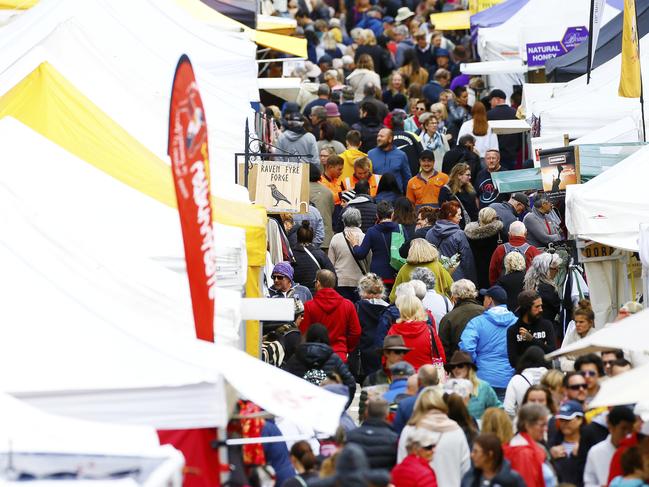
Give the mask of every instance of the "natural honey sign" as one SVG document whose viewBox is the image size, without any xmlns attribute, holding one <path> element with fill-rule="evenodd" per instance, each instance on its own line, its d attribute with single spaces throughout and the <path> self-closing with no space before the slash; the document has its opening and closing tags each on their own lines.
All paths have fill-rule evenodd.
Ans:
<svg viewBox="0 0 649 487">
<path fill-rule="evenodd" d="M 308 196 L 309 192 L 308 181 L 309 170 L 308 164 L 273 161 L 264 161 L 253 165 L 249 177 L 249 187 L 251 198 L 254 203 L 264 206 L 271 213 L 285 212 L 294 213 L 308 213 Z"/>
</svg>

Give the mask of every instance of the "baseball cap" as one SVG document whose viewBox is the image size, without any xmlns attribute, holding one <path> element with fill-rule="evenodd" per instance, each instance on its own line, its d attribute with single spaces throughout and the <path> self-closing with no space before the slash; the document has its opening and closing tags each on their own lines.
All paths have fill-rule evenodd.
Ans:
<svg viewBox="0 0 649 487">
<path fill-rule="evenodd" d="M 494 89 L 490 92 L 489 97 L 492 98 L 496 98 L 507 99 L 507 95 L 505 94 L 503 90 L 498 89 Z"/>
<path fill-rule="evenodd" d="M 513 193 L 511 197 L 511 198 L 524 205 L 526 209 L 529 209 L 529 197 L 523 193 Z"/>
<path fill-rule="evenodd" d="M 395 22 L 395 21 L 394 17 L 390 16 L 386 16 L 383 18 L 383 22 L 391 24 Z"/>
<path fill-rule="evenodd" d="M 400 361 L 391 366 L 390 370 L 392 377 L 407 377 L 411 376 L 415 374 L 415 370 L 413 366 L 409 363 L 405 361 Z"/>
<path fill-rule="evenodd" d="M 421 152 L 419 159 L 426 159 L 433 160 L 435 159 L 433 151 L 429 150 L 426 149 Z"/>
<path fill-rule="evenodd" d="M 448 50 L 443 48 L 440 48 L 435 51 L 435 56 L 438 57 L 442 56 L 449 57 L 450 57 L 450 54 Z"/>
<path fill-rule="evenodd" d="M 495 285 L 487 289 L 480 289 L 479 293 L 483 296 L 488 296 L 490 297 L 500 304 L 506 304 L 508 300 L 507 293 L 501 286 Z"/>
<path fill-rule="evenodd" d="M 582 405 L 578 402 L 573 400 L 569 400 L 562 404 L 556 416 L 559 419 L 567 420 L 571 420 L 579 416 L 583 417 L 584 413 Z"/>
</svg>

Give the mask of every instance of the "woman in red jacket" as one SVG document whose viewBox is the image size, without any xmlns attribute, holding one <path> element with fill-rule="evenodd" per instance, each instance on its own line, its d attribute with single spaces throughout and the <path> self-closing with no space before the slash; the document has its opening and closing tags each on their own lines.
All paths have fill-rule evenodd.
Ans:
<svg viewBox="0 0 649 487">
<path fill-rule="evenodd" d="M 417 370 L 423 365 L 433 363 L 433 358 L 440 358 L 439 353 L 433 353 L 433 343 L 436 334 L 432 327 L 427 320 L 427 316 L 421 301 L 415 295 L 405 295 L 397 297 L 396 305 L 400 313 L 400 318 L 391 327 L 388 332 L 388 336 L 397 334 L 402 336 L 407 347 L 413 349 L 405 355 L 403 360 L 408 362 Z M 436 344 L 435 349 L 440 350 L 440 345 Z"/>
<path fill-rule="evenodd" d="M 406 441 L 406 446 L 408 454 L 399 465 L 393 468 L 392 473 L 392 482 L 395 487 L 437 487 L 437 482 L 435 474 L 433 470 L 430 466 L 433 456 L 435 447 L 440 435 L 424 428 L 414 428 L 409 435 Z"/>
<path fill-rule="evenodd" d="M 511 462 L 511 469 L 519 473 L 525 482 L 526 487 L 545 487 L 546 483 L 544 478 L 555 475 L 553 470 L 547 462 L 548 456 L 545 449 L 539 444 L 544 438 L 547 427 L 548 411 L 544 406 L 534 403 L 528 403 L 521 407 L 518 414 L 517 427 L 519 432 L 504 448 L 506 458 Z"/>
</svg>

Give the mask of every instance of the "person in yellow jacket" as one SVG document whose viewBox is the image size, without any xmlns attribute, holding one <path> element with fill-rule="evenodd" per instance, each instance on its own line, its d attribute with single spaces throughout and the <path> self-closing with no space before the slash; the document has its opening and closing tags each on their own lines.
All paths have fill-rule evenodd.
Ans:
<svg viewBox="0 0 649 487">
<path fill-rule="evenodd" d="M 369 194 L 372 198 L 376 196 L 381 175 L 376 175 L 371 173 L 371 161 L 367 156 L 363 156 L 355 160 L 354 165 L 354 173 L 349 177 L 342 177 L 342 185 L 345 191 L 349 191 L 354 189 L 358 181 L 364 180 L 368 181 L 369 187 Z"/>
<path fill-rule="evenodd" d="M 354 172 L 354 161 L 361 157 L 365 157 L 368 155 L 360 150 L 361 142 L 361 135 L 359 131 L 355 130 L 350 130 L 346 136 L 346 145 L 347 149 L 340 154 L 344 162 L 341 178 L 344 179 L 352 176 Z"/>
</svg>

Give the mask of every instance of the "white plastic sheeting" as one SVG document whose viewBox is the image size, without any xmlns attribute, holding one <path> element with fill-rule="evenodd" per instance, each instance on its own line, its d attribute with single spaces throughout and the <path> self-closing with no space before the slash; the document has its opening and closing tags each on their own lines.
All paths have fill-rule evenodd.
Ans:
<svg viewBox="0 0 649 487">
<path fill-rule="evenodd" d="M 221 426 L 226 422 L 224 379 L 242 394 L 274 414 L 287 417 L 319 431 L 334 433 L 345 400 L 232 348 L 195 340 L 186 278 L 145 259 L 147 245 L 156 246 L 156 239 L 180 239 L 176 213 L 109 177 L 7 116 L 0 123 L 0 141 L 4 156 L 0 161 L 3 177 L 0 181 L 0 267 L 0 291 L 4 299 L 0 367 L 11 372 L 0 377 L 0 388 L 49 412 L 91 420 L 152 425 L 161 430 Z M 163 253 L 168 242 L 158 242 Z"/>
<path fill-rule="evenodd" d="M 639 251 L 638 242 L 640 223 L 649 223 L 649 200 L 647 196 L 646 183 L 649 179 L 649 166 L 647 162 L 649 155 L 649 147 L 644 147 L 629 157 L 603 172 L 585 184 L 568 186 L 566 193 L 566 225 L 571 234 L 586 240 L 591 240 L 615 247 L 632 251 Z"/>
<path fill-rule="evenodd" d="M 136 2 L 125 0 L 51 0 L 41 2 L 0 29 L 0 95 L 10 89 L 43 61 L 48 61 L 95 104 L 158 156 L 166 158 L 169 101 L 174 71 L 181 53 L 188 54 L 193 64 L 205 107 L 209 133 L 212 171 L 215 190 L 226 183 L 234 183 L 234 153 L 243 150 L 245 119 L 251 115 L 250 100 L 257 99 L 255 45 L 244 34 L 222 31 L 196 21 L 169 0 L 141 0 Z"/>
<path fill-rule="evenodd" d="M 178 487 L 182 484 L 184 460 L 181 453 L 169 445 L 160 446 L 157 433 L 152 427 L 126 426 L 85 421 L 48 414 L 6 394 L 0 394 L 0 454 L 11 452 L 13 469 L 17 472 L 40 476 L 73 470 L 89 477 L 132 469 L 140 469 L 132 479 L 134 483 L 150 487 L 159 486 L 173 486 Z M 78 485 L 76 480 L 59 480 L 57 486 Z M 0 472 L 0 479 L 7 481 Z"/>
</svg>

